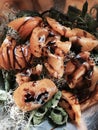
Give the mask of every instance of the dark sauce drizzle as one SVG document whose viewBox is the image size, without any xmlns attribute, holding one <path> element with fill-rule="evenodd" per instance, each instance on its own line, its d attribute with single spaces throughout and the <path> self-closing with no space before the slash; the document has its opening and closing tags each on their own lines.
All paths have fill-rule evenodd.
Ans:
<svg viewBox="0 0 98 130">
<path fill-rule="evenodd" d="M 24 100 L 25 98 L 25 102 L 33 102 L 39 104 L 44 104 L 45 103 L 45 99 L 46 101 L 48 97 L 48 92 L 46 91 L 40 94 L 39 94 L 36 98 L 34 93 L 32 93 L 27 92 L 27 95 L 26 93 Z"/>
<path fill-rule="evenodd" d="M 45 99 L 46 101 L 48 97 L 48 92 L 46 91 L 42 93 L 37 96 L 35 100 L 38 102 L 36 103 L 44 104 L 45 103 Z"/>
<path fill-rule="evenodd" d="M 25 95 L 25 102 L 30 102 L 34 101 L 34 95 L 30 93 L 26 92 L 28 93 Z"/>
</svg>

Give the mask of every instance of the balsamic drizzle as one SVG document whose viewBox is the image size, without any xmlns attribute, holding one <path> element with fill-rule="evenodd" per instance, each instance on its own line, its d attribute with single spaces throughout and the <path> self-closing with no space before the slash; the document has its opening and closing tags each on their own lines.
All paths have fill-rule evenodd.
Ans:
<svg viewBox="0 0 98 130">
<path fill-rule="evenodd" d="M 34 102 L 36 105 L 36 103 L 39 104 L 44 104 L 46 102 L 44 101 L 48 99 L 48 92 L 46 91 L 39 94 L 39 95 L 35 97 L 35 94 L 32 92 L 27 92 L 27 93 L 24 98 L 25 102 Z"/>
</svg>

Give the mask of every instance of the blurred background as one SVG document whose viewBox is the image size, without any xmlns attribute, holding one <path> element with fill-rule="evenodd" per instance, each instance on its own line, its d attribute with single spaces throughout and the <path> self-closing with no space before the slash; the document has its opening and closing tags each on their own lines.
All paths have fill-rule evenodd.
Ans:
<svg viewBox="0 0 98 130">
<path fill-rule="evenodd" d="M 37 11 L 42 12 L 51 8 L 52 7 L 56 8 L 57 9 L 62 12 L 66 13 L 68 9 L 68 6 L 71 5 L 76 7 L 81 10 L 83 5 L 84 4 L 86 0 L 1 0 L 0 3 L 0 40 L 2 37 L 4 32 L 4 28 L 7 23 L 12 20 L 15 19 L 16 13 L 20 10 L 33 10 Z M 98 4 L 98 0 L 87 0 L 89 4 L 88 7 L 88 12 L 90 11 L 91 7 L 95 6 L 94 5 L 96 6 Z M 98 5 L 97 8 L 98 10 Z"/>
<path fill-rule="evenodd" d="M 86 0 L 27 0 L 29 1 L 25 0 L 1 0 L 0 3 L 0 8 L 1 10 L 7 8 L 4 6 L 8 6 L 8 3 L 10 7 L 14 7 L 18 9 L 24 10 L 24 9 L 28 10 L 32 10 L 43 11 L 49 9 L 51 7 L 55 7 L 59 9 L 64 11 L 65 13 L 67 10 L 68 5 L 71 5 L 76 6 L 80 9 L 82 9 L 82 6 L 83 4 Z M 93 6 L 97 4 L 98 4 L 98 0 L 87 0 L 88 1 L 89 5 L 89 9 Z"/>
</svg>

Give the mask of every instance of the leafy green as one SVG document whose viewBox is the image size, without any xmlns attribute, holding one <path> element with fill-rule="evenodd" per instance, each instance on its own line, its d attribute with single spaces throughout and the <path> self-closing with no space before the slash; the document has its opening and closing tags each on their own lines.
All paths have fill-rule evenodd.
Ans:
<svg viewBox="0 0 98 130">
<path fill-rule="evenodd" d="M 98 5 L 93 8 L 96 8 L 97 12 L 96 19 L 90 14 L 87 13 L 88 7 L 88 2 L 86 1 L 83 6 L 82 11 L 76 8 L 77 7 L 69 6 L 68 8 L 68 12 L 65 14 L 53 8 L 50 8 L 52 9 L 46 11 L 41 14 L 43 17 L 43 15 L 47 15 L 51 17 L 52 18 L 56 19 L 59 23 L 65 26 L 72 28 L 79 28 L 87 31 L 98 37 Z"/>
<path fill-rule="evenodd" d="M 22 17 L 26 17 L 31 16 L 29 17 L 33 16 L 31 17 L 37 16 L 41 16 L 39 15 L 41 14 L 36 11 L 24 10 L 20 11 L 19 11 L 16 16 L 17 18 Z"/>
<path fill-rule="evenodd" d="M 58 107 L 56 107 L 51 111 L 50 116 L 49 116 L 52 121 L 56 124 L 58 125 L 62 125 L 66 123 L 68 118 L 68 115 L 63 108 L 56 106 Z"/>
<path fill-rule="evenodd" d="M 95 34 L 95 33 L 97 30 L 98 24 L 97 20 L 93 18 L 90 14 L 87 13 L 88 8 L 88 4 L 87 1 L 86 1 L 83 6 L 83 7 L 82 11 L 79 10 L 74 7 L 69 7 L 68 12 L 67 14 L 69 18 L 68 19 L 72 21 L 72 25 L 71 28 L 75 28 L 74 27 L 83 29 L 93 34 Z M 73 13 L 73 9 L 77 11 L 75 11 Z"/>
<path fill-rule="evenodd" d="M 54 95 L 53 99 L 52 99 L 49 101 L 43 106 L 37 110 L 35 112 L 34 110 L 32 114 L 32 111 L 31 114 L 30 114 L 32 118 L 31 120 L 32 120 L 33 125 L 37 125 L 41 123 L 41 122 L 45 120 L 46 116 L 46 114 L 48 118 L 49 116 L 50 111 L 55 109 L 58 105 L 58 103 L 61 97 L 61 92 L 59 91 Z M 33 117 L 32 115 L 33 113 Z"/>
<path fill-rule="evenodd" d="M 47 102 L 47 103 L 43 106 L 48 109 L 53 108 L 55 108 L 58 104 L 59 101 L 61 97 L 61 91 L 58 91 L 51 100 Z"/>
<path fill-rule="evenodd" d="M 71 22 L 72 21 L 68 20 L 68 16 L 65 14 L 64 14 L 53 8 L 52 7 L 49 11 L 49 15 L 50 17 L 55 19 L 63 25 L 70 26 L 71 26 Z"/>
<path fill-rule="evenodd" d="M 10 71 L 2 70 L 2 73 L 4 81 L 4 89 L 5 91 L 9 91 L 10 89 L 14 89 L 16 87 L 15 74 L 13 71 Z"/>
<path fill-rule="evenodd" d="M 85 17 L 86 13 L 87 15 L 88 6 L 88 2 L 86 1 L 83 6 L 82 11 L 82 12 L 81 16 L 84 17 Z"/>
<path fill-rule="evenodd" d="M 47 113 L 48 109 L 44 107 L 43 107 L 39 109 L 35 112 L 33 119 L 34 120 L 32 120 L 34 125 L 37 125 L 44 121 L 46 113 Z"/>
<path fill-rule="evenodd" d="M 68 9 L 68 11 L 66 15 L 68 16 L 68 21 L 71 21 L 71 23 L 74 23 L 81 14 L 81 11 L 75 7 L 71 6 L 69 6 Z"/>
<path fill-rule="evenodd" d="M 95 34 L 96 30 L 97 32 L 98 22 L 94 19 L 93 19 L 91 15 L 89 15 L 89 14 L 85 16 L 85 21 L 87 25 L 87 31 L 89 31 L 91 33 Z M 95 31 L 95 32 L 94 33 L 94 31 Z"/>
</svg>

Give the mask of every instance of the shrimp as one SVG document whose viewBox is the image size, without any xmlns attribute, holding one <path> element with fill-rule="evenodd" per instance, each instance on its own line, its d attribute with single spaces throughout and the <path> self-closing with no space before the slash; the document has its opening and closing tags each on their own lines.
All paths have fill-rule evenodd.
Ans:
<svg viewBox="0 0 98 130">
<path fill-rule="evenodd" d="M 0 59 L 1 63 L 0 67 L 6 70 L 16 69 L 17 70 L 22 69 L 26 67 L 31 64 L 32 60 L 32 55 L 29 44 L 27 45 L 23 44 L 25 45 L 17 45 L 15 38 L 12 37 L 14 36 L 8 35 L 7 35 L 2 44 L 0 50 Z M 9 27 L 17 31 L 21 37 L 21 38 L 25 39 L 30 35 L 32 31 L 42 20 L 40 17 L 21 17 L 23 18 L 19 18 L 14 20 L 8 24 L 8 28 Z"/>
<path fill-rule="evenodd" d="M 36 109 L 40 107 L 52 98 L 53 96 L 58 90 L 55 84 L 49 79 L 43 79 L 41 80 L 28 82 L 24 83 L 17 88 L 14 92 L 13 97 L 16 104 L 21 110 L 26 111 L 30 111 Z"/>
<path fill-rule="evenodd" d="M 69 86 L 71 88 L 87 86 L 88 83 L 89 86 L 88 87 L 92 86 L 91 85 L 91 80 L 92 82 L 95 81 L 94 85 L 94 87 L 96 83 L 98 78 L 97 73 L 96 76 L 94 76 L 94 72 L 95 64 L 93 60 L 89 58 L 90 53 L 88 52 L 82 52 L 75 57 L 77 58 L 74 58 L 66 64 L 65 72 L 66 76 L 66 79 Z"/>
<path fill-rule="evenodd" d="M 60 24 L 60 23 L 53 19 L 49 17 L 46 17 L 46 19 L 49 25 L 56 31 L 60 34 L 64 36 L 69 38 L 69 42 L 70 40 L 74 45 L 76 48 L 77 43 L 79 47 L 80 45 L 81 50 L 78 51 L 92 51 L 93 49 L 97 49 L 98 45 L 98 40 L 94 37 L 96 36 L 94 36 L 86 31 L 85 31 L 81 29 L 76 28 L 72 29 L 71 29 L 68 27 L 66 27 Z"/>
<path fill-rule="evenodd" d="M 56 43 L 57 48 L 59 48 L 62 52 L 62 53 L 66 54 L 70 51 L 71 47 L 71 45 L 72 45 L 70 41 L 67 41 L 63 42 L 59 40 L 57 40 Z M 58 53 L 60 52 L 56 50 L 56 53 Z"/>
<path fill-rule="evenodd" d="M 59 33 L 61 35 L 69 38 L 73 36 L 84 37 L 88 38 L 92 38 L 93 40 L 96 39 L 95 36 L 94 36 L 86 31 L 78 28 L 74 28 L 72 29 L 68 27 L 62 25 L 54 19 L 50 18 L 51 17 L 46 17 L 46 19 L 48 23 L 50 26 L 51 28 L 52 26 L 52 29 Z"/>
<path fill-rule="evenodd" d="M 43 20 L 41 18 L 36 16 L 37 17 L 24 17 L 18 18 L 12 21 L 8 24 L 8 28 L 9 27 L 17 31 L 21 37 L 22 39 L 26 39 L 32 32 L 32 30 Z"/>
<path fill-rule="evenodd" d="M 98 67 L 96 66 L 94 66 L 91 78 L 91 85 L 89 89 L 91 92 L 95 90 L 96 85 L 98 81 Z M 97 84 L 97 86 L 98 86 L 98 85 Z"/>
<path fill-rule="evenodd" d="M 72 45 L 70 41 L 64 41 L 66 42 L 59 41 L 61 40 L 57 37 L 49 37 L 48 39 L 47 37 L 46 44 L 46 45 L 43 49 L 43 55 L 46 56 L 50 53 L 54 54 L 58 56 L 63 57 L 70 51 L 71 47 L 71 45 Z"/>
<path fill-rule="evenodd" d="M 78 49 L 80 47 L 79 51 L 91 51 L 98 46 L 98 40 L 94 39 L 94 40 L 91 38 L 84 37 L 72 36 L 74 37 L 70 37 L 69 40 L 70 41 L 73 43 L 73 47 L 74 45 L 76 50 L 78 46 Z"/>
<path fill-rule="evenodd" d="M 30 48 L 33 55 L 37 57 L 41 57 L 42 53 L 42 49 L 45 45 L 45 42 L 47 37 L 49 33 L 47 29 L 37 26 L 33 31 L 30 38 Z"/>
<path fill-rule="evenodd" d="M 17 82 L 19 86 L 26 82 L 29 82 L 31 80 L 30 76 L 27 75 L 22 72 L 21 73 L 17 73 L 16 76 L 16 82 Z"/>
<path fill-rule="evenodd" d="M 31 52 L 30 53 L 30 49 L 29 45 L 25 45 L 24 43 L 24 45 L 20 45 L 16 46 L 16 42 L 15 39 L 14 39 L 9 36 L 7 36 L 3 42 L 0 49 L 0 60 L 1 62 L 0 67 L 1 69 L 10 70 L 17 70 L 22 69 L 28 66 L 29 64 L 30 66 L 30 62 L 32 65 L 32 57 L 33 59 Z"/>
<path fill-rule="evenodd" d="M 63 58 L 59 56 L 54 55 L 50 53 L 48 56 L 47 62 L 45 62 L 45 66 L 49 72 L 51 76 L 55 77 L 56 78 L 61 78 L 63 76 L 64 72 L 64 65 Z"/>
<path fill-rule="evenodd" d="M 94 92 L 93 90 L 92 96 L 90 96 L 88 100 L 85 100 L 85 102 L 80 103 L 81 111 L 83 111 L 92 106 L 96 104 L 97 102 L 98 104 L 98 85 L 97 83 L 95 87 L 94 88 Z"/>
<path fill-rule="evenodd" d="M 81 117 L 81 111 L 80 106 L 78 100 L 75 95 L 74 95 L 71 93 L 64 90 L 62 92 L 62 96 L 60 101 L 59 104 L 62 108 L 64 108 L 67 113 L 68 113 L 70 118 L 78 124 L 79 124 Z"/>
<path fill-rule="evenodd" d="M 72 36 L 73 36 L 73 35 L 70 28 L 66 27 L 62 25 L 54 19 L 50 18 L 51 17 L 46 17 L 46 19 L 47 21 L 50 26 L 51 27 L 53 27 L 51 28 L 60 34 L 60 35 L 65 36 L 65 33 L 67 38 L 67 35 L 70 36 L 68 35 Z"/>
<path fill-rule="evenodd" d="M 41 64 L 38 64 L 34 67 L 32 67 L 28 69 L 26 69 L 23 71 L 16 74 L 16 82 L 17 82 L 19 86 L 24 83 L 27 82 L 31 81 L 33 77 L 33 80 L 37 80 L 37 79 L 40 75 L 42 71 L 43 67 Z M 31 79 L 31 77 L 32 77 L 32 78 Z"/>
<path fill-rule="evenodd" d="M 8 70 L 9 68 L 13 68 L 13 59 L 14 61 L 13 54 L 13 50 L 16 44 L 16 41 L 9 36 L 7 36 L 3 42 L 0 48 L 0 63 L 1 61 L 0 68 L 3 69 Z M 10 48 L 10 52 L 9 51 Z M 10 53 L 10 55 L 8 54 Z M 12 60 L 9 60 L 10 59 Z"/>
<path fill-rule="evenodd" d="M 96 39 L 96 37 L 90 33 L 86 31 L 79 28 L 74 28 L 73 27 L 72 32 L 74 35 L 74 36 L 81 37 L 90 38 L 94 40 Z"/>
</svg>

